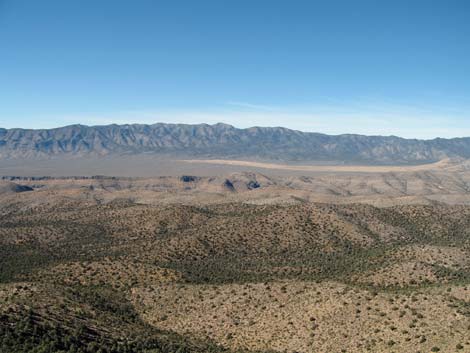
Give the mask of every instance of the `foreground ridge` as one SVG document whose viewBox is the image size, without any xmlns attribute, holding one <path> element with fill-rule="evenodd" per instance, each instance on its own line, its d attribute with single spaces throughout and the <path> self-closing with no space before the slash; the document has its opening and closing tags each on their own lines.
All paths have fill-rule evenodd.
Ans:
<svg viewBox="0 0 470 353">
<path fill-rule="evenodd" d="M 410 205 L 385 208 L 355 204 L 343 205 L 303 202 L 295 204 L 207 203 L 201 194 L 197 204 L 145 204 L 127 197 L 115 179 L 67 179 L 60 182 L 74 184 L 78 181 L 99 183 L 105 181 L 102 196 L 113 194 L 113 199 L 99 199 L 93 189 L 75 185 L 71 188 L 57 183 L 42 191 L 18 191 L 1 195 L 0 208 L 0 352 L 36 352 L 39 347 L 42 351 L 107 352 L 317 352 L 466 351 L 470 346 L 468 340 L 470 288 L 470 206 Z M 194 183 L 196 178 L 183 176 L 180 183 Z M 59 180 L 32 180 L 31 183 L 55 183 Z"/>
</svg>

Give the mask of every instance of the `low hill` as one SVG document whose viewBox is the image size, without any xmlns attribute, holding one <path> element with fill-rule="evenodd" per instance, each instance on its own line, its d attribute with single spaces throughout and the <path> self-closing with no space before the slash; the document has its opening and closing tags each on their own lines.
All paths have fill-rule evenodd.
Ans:
<svg viewBox="0 0 470 353">
<path fill-rule="evenodd" d="M 33 191 L 33 188 L 30 187 L 25 185 L 20 185 L 12 182 L 4 181 L 0 181 L 0 195 L 5 194 L 12 194 L 30 191 Z"/>
<path fill-rule="evenodd" d="M 104 204 L 89 198 L 71 198 L 67 187 L 47 196 L 37 191 L 16 195 L 13 203 L 0 210 L 0 352 L 15 352 L 196 353 L 367 352 L 468 352 L 470 319 L 470 206 L 412 205 L 377 208 L 370 205 L 337 205 L 318 203 L 255 205 L 240 203 L 185 205 L 148 205 L 120 199 Z M 106 180 L 107 193 L 119 193 L 119 185 Z M 187 176 L 182 183 L 196 182 Z M 34 194 L 42 204 L 32 202 Z M 235 190 L 241 187 L 232 178 Z"/>
</svg>

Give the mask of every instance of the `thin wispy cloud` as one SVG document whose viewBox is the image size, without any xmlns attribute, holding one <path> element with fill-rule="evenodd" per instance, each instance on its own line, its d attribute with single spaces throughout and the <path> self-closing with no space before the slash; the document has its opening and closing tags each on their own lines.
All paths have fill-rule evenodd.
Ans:
<svg viewBox="0 0 470 353">
<path fill-rule="evenodd" d="M 237 107 L 250 109 L 257 110 L 270 111 L 274 111 L 279 110 L 279 107 L 267 106 L 269 105 L 254 104 L 246 102 L 229 101 L 225 104 L 227 105 Z"/>
<path fill-rule="evenodd" d="M 192 124 L 205 123 L 211 124 L 222 122 L 241 128 L 256 126 L 281 126 L 302 131 L 317 132 L 335 135 L 349 133 L 371 135 L 393 135 L 410 138 L 431 139 L 437 137 L 457 137 L 470 136 L 470 110 L 460 109 L 437 104 L 427 105 L 419 102 L 415 104 L 386 98 L 365 96 L 352 99 L 343 99 L 332 97 L 317 97 L 311 104 L 297 104 L 277 106 L 238 100 L 231 100 L 218 105 L 194 108 L 157 108 L 137 109 L 103 112 L 79 112 L 37 116 L 35 122 L 27 127 L 34 128 L 48 128 L 79 123 L 87 125 L 127 124 L 135 123 L 152 124 L 159 122 Z M 25 126 L 14 126 L 11 121 L 9 126 L 2 125 L 7 128 Z"/>
<path fill-rule="evenodd" d="M 448 113 L 444 110 L 440 111 L 433 111 L 419 107 L 386 103 L 370 102 L 365 103 L 358 100 L 353 104 L 347 102 L 314 106 L 278 107 L 274 110 L 262 105 L 248 103 L 242 105 L 230 104 L 222 108 L 174 109 L 156 109 L 132 110 L 113 112 L 62 114 L 54 117 L 48 116 L 49 127 L 79 123 L 89 125 L 125 124 L 132 123 L 153 124 L 158 122 L 195 124 L 202 123 L 214 124 L 220 122 L 228 123 L 236 127 L 243 128 L 254 126 L 281 126 L 297 130 L 330 134 L 340 134 L 349 133 L 371 135 L 395 135 L 401 137 L 431 139 L 437 137 L 455 137 L 470 136 L 470 119 L 462 119 L 462 115 Z M 45 127 L 41 121 L 41 125 L 32 127 Z M 246 109 L 245 105 L 249 105 L 250 109 Z"/>
</svg>

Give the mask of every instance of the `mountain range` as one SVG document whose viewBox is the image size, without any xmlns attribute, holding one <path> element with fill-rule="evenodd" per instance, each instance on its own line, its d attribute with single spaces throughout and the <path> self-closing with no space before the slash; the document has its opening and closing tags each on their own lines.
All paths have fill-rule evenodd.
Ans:
<svg viewBox="0 0 470 353">
<path fill-rule="evenodd" d="M 73 125 L 51 129 L 0 129 L 0 159 L 16 159 L 20 158 L 39 159 L 61 156 L 66 157 L 149 154 L 190 157 L 273 160 L 292 161 L 333 161 L 345 163 L 384 164 L 415 164 L 435 162 L 447 158 L 470 158 L 470 138 L 437 139 L 429 140 L 407 139 L 394 136 L 368 136 L 351 134 L 335 135 L 298 131 L 280 127 L 254 127 L 241 129 L 222 123 L 212 125 L 204 124 L 193 125 L 156 123 L 151 125 L 137 124 L 95 126 Z"/>
</svg>

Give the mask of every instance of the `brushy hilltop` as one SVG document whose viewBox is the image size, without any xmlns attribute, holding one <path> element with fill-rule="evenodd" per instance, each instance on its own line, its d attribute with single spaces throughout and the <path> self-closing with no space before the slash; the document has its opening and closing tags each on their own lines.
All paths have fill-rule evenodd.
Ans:
<svg viewBox="0 0 470 353">
<path fill-rule="evenodd" d="M 240 129 L 221 123 L 213 125 L 202 124 L 194 125 L 157 123 L 152 125 L 143 125 L 139 124 L 125 125 L 92 126 L 74 125 L 59 128 L 38 130 L 26 129 L 0 129 L 0 158 L 43 158 L 59 156 L 72 157 L 97 156 L 119 154 L 137 154 L 148 153 L 152 154 L 222 158 L 243 158 L 294 161 L 344 161 L 371 164 L 413 164 L 433 162 L 446 158 L 470 158 L 470 138 L 463 138 L 426 140 L 406 139 L 393 136 L 368 136 L 348 134 L 333 136 L 317 133 L 302 132 L 280 127 L 255 127 Z"/>
<path fill-rule="evenodd" d="M 338 205 L 315 203 L 288 205 L 257 205 L 240 203 L 187 205 L 165 205 L 145 204 L 119 199 L 104 203 L 93 198 L 71 197 L 70 190 L 56 190 L 35 195 L 37 191 L 17 193 L 15 197 L 4 197 L 0 205 L 0 352 L 164 353 L 307 352 L 468 352 L 470 347 L 470 206 L 414 205 L 379 208 L 368 205 Z"/>
</svg>

